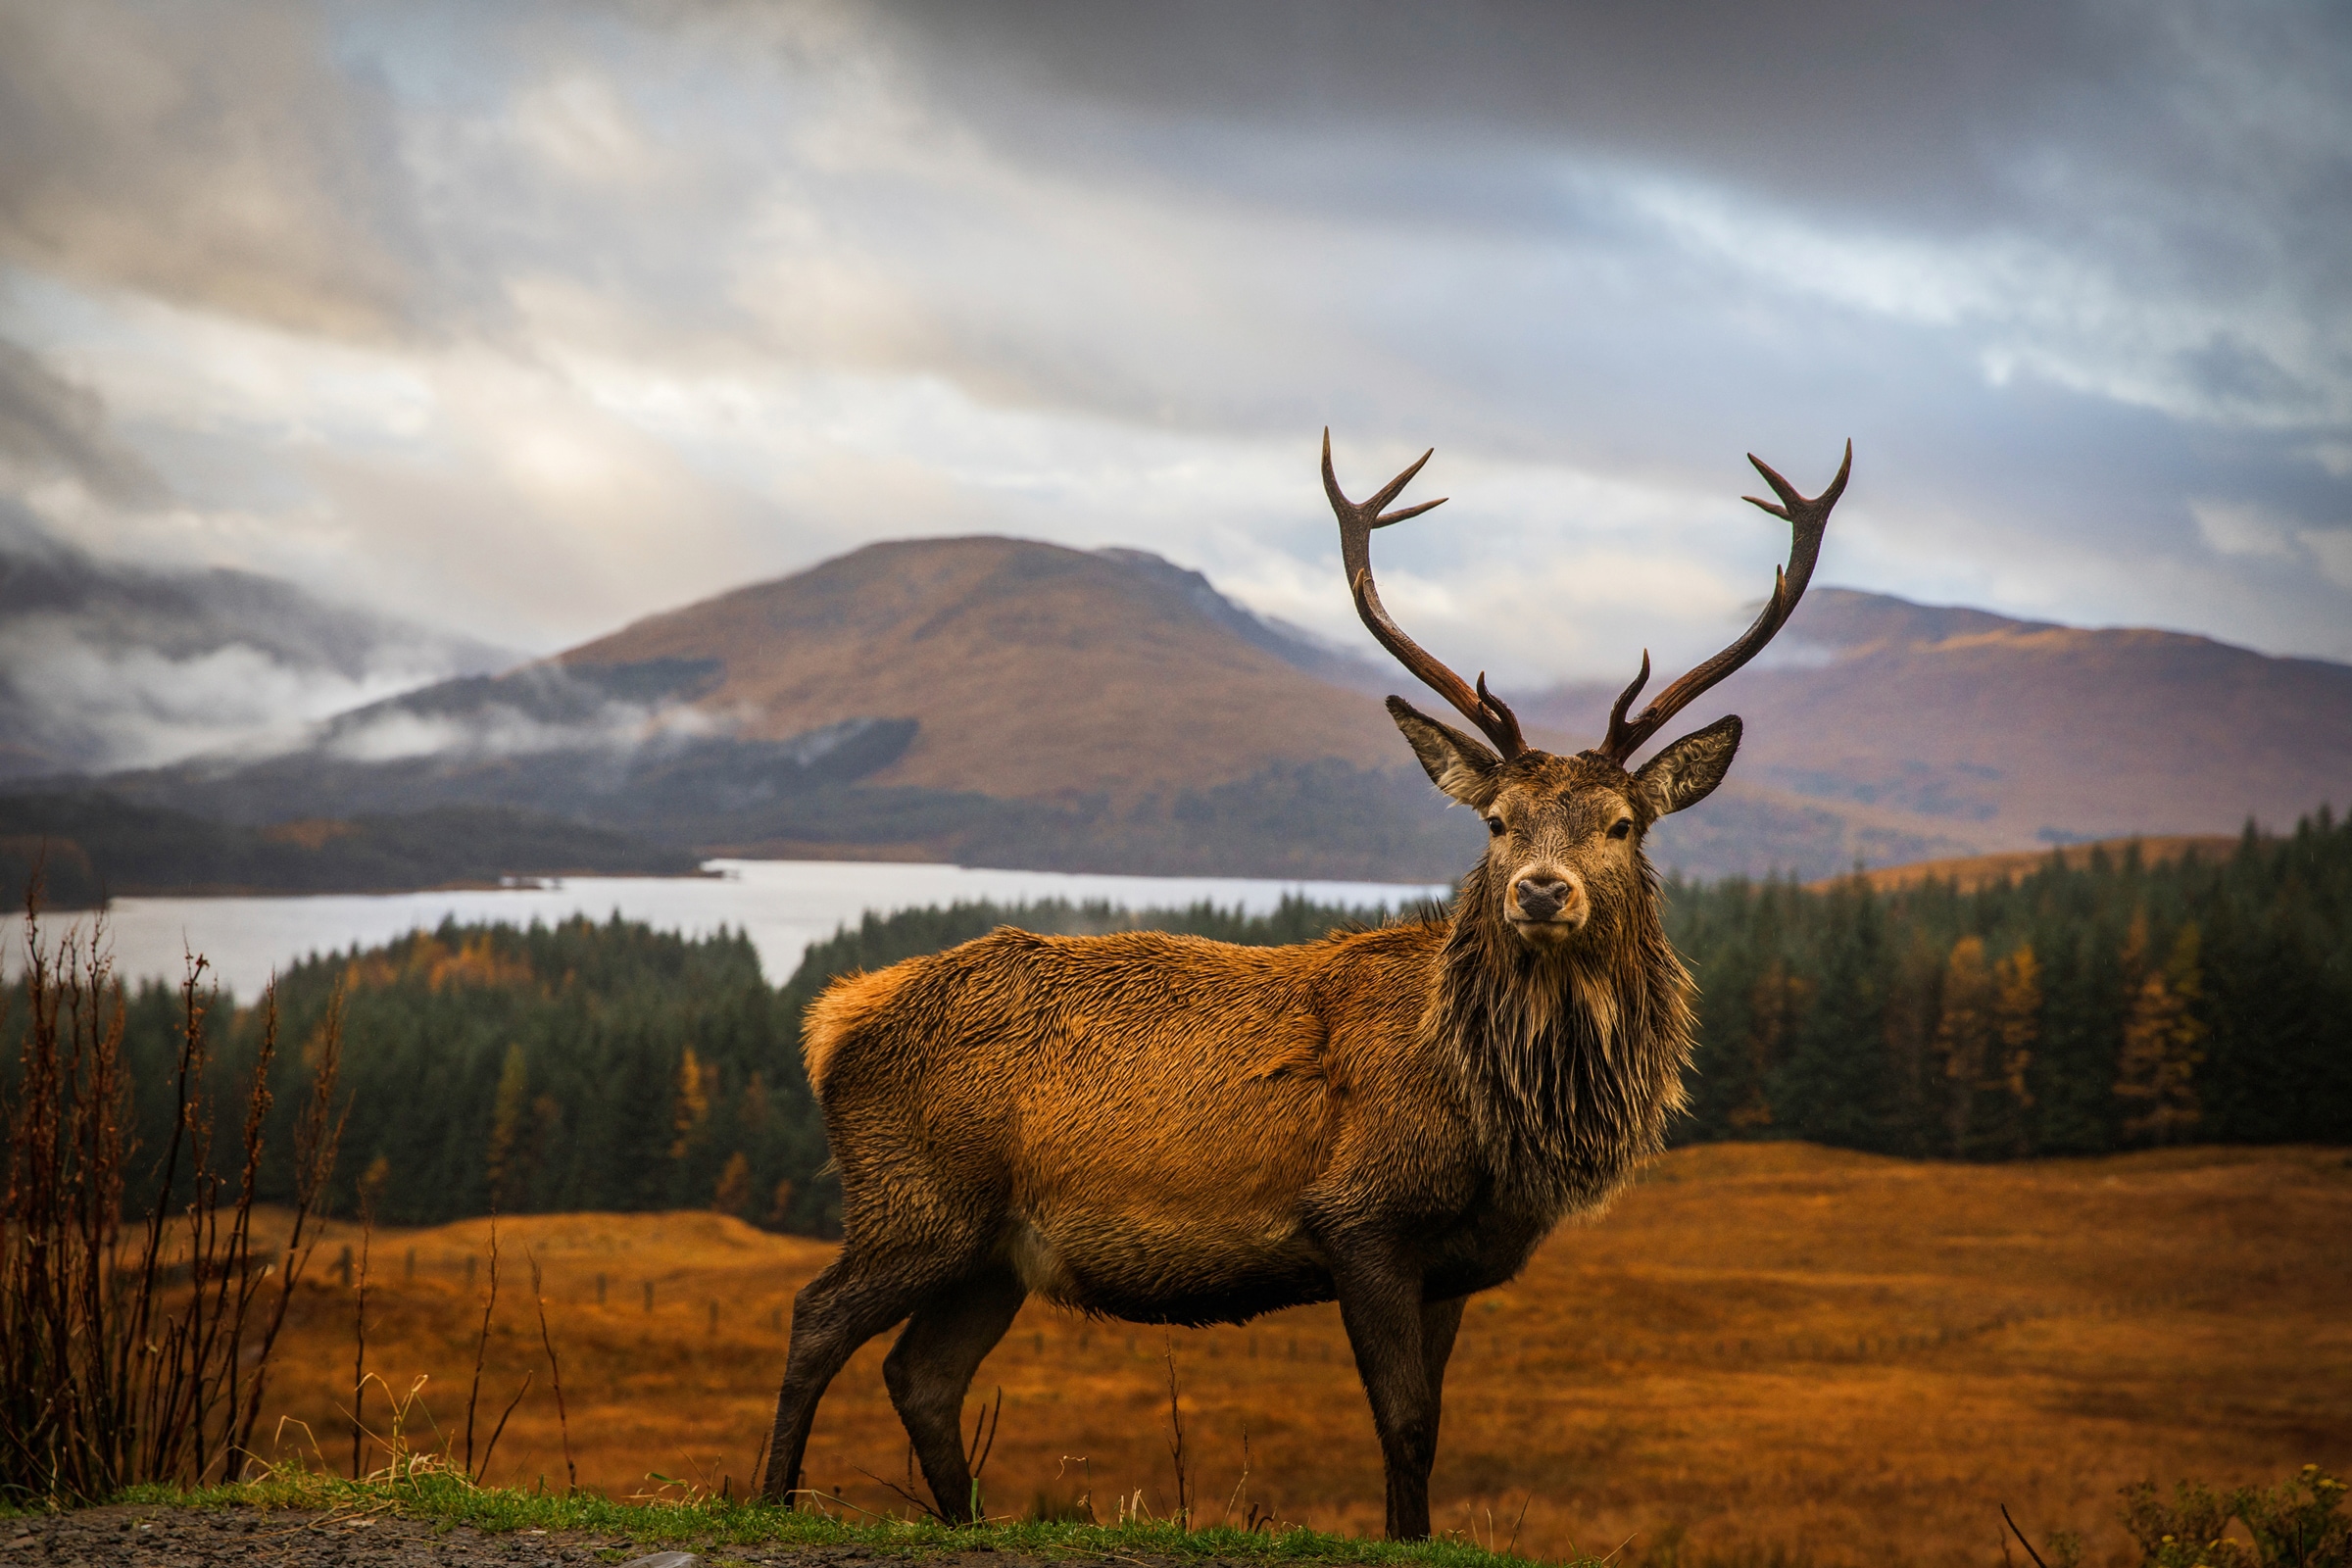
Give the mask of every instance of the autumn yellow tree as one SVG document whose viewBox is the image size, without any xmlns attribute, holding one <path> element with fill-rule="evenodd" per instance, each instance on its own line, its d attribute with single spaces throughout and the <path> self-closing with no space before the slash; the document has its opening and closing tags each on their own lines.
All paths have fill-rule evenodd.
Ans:
<svg viewBox="0 0 2352 1568">
<path fill-rule="evenodd" d="M 1984 1087 L 2002 1096 L 2003 1113 L 2010 1123 L 2014 1152 L 2021 1157 L 2029 1152 L 2030 1140 L 2025 1112 L 2034 1103 L 2028 1078 L 2038 1037 L 2043 1002 L 2039 964 L 2031 945 L 2024 943 L 1993 966 L 1992 1036 L 1998 1050 L 1997 1073 Z"/>
<path fill-rule="evenodd" d="M 672 1159 L 683 1159 L 710 1112 L 710 1085 L 694 1050 L 690 1046 L 684 1048 L 673 1085 L 673 1141 L 669 1153 Z"/>
<path fill-rule="evenodd" d="M 2115 1093 L 2125 1103 L 2124 1134 L 2160 1145 L 2177 1141 L 2203 1119 L 2194 1074 L 2204 1058 L 2202 1044 L 2209 1028 L 2194 1012 L 2202 998 L 2199 927 L 2192 921 L 2182 924 L 2161 965 L 2150 961 L 2151 944 L 2144 913 L 2135 916 L 2126 940 L 2123 965 L 2128 992 Z"/>
<path fill-rule="evenodd" d="M 519 1043 L 508 1048 L 494 1100 L 492 1124 L 486 1161 L 486 1174 L 492 1205 L 499 1209 L 512 1209 L 524 1196 L 528 1186 L 529 1145 L 525 1125 L 528 1085 L 527 1059 Z"/>
<path fill-rule="evenodd" d="M 1947 1129 L 1954 1157 L 1967 1153 L 1976 1094 L 1985 1074 L 1994 1033 L 1994 986 L 1983 940 L 1972 935 L 1955 942 L 1946 961 L 1936 1043 L 1941 1058 L 1947 1093 Z"/>
<path fill-rule="evenodd" d="M 750 1163 L 746 1154 L 738 1149 L 729 1156 L 716 1182 L 712 1206 L 716 1212 L 741 1217 L 752 1202 L 752 1183 Z"/>
</svg>

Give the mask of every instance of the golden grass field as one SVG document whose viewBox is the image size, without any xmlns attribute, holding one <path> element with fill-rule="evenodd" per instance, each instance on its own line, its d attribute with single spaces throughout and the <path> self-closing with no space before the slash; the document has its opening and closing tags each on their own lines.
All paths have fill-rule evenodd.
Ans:
<svg viewBox="0 0 2352 1568">
<path fill-rule="evenodd" d="M 1993 1166 L 1925 1165 L 1779 1143 L 1693 1149 L 1666 1156 L 1600 1222 L 1557 1234 L 1518 1282 L 1472 1303 L 1452 1365 L 1433 1501 L 1439 1526 L 1505 1544 L 1534 1557 L 1585 1549 L 1642 1563 L 1990 1564 L 2002 1561 L 1999 1503 L 2033 1534 L 2081 1532 L 2089 1564 L 2129 1561 L 2114 1516 L 2118 1488 L 2143 1478 L 2274 1483 L 2304 1462 L 2352 1466 L 2352 1157 L 2337 1150 L 2187 1150 L 2104 1159 Z M 711 1214 L 520 1216 L 501 1222 L 502 1286 L 478 1414 L 476 1449 L 527 1370 L 537 1377 L 498 1448 L 491 1481 L 562 1486 L 565 1462 L 524 1265 L 539 1257 L 580 1482 L 623 1495 L 678 1483 L 745 1489 L 781 1372 L 790 1295 L 831 1255 L 831 1245 L 767 1235 Z M 1033 1303 L 982 1369 L 967 1417 L 1003 1389 L 1001 1427 L 983 1478 L 992 1512 L 1090 1503 L 1108 1519 L 1127 1497 L 1161 1515 L 1174 1505 L 1166 1378 L 1173 1353 L 1198 1518 L 1243 1517 L 1251 1502 L 1283 1522 L 1376 1533 L 1382 1516 L 1377 1446 L 1333 1308 L 1297 1309 L 1240 1328 L 1183 1331 L 1081 1320 Z M 487 1223 L 372 1236 L 368 1369 L 400 1390 L 426 1375 L 411 1437 L 462 1443 L 473 1336 L 480 1319 Z M 317 1256 L 282 1348 L 273 1405 L 305 1423 L 329 1466 L 348 1465 L 353 1301 L 334 1265 L 352 1231 L 334 1229 Z M 860 1509 L 905 1510 L 878 1478 L 906 1481 L 906 1445 L 881 1386 L 882 1339 L 855 1358 L 826 1398 L 808 1455 L 809 1483 Z M 371 1385 L 368 1424 L 383 1431 L 388 1404 Z"/>
</svg>

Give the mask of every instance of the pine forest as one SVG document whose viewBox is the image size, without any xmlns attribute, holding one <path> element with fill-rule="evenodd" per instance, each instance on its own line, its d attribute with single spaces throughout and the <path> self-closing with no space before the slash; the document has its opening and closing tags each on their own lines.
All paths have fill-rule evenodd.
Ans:
<svg viewBox="0 0 2352 1568">
<path fill-rule="evenodd" d="M 2352 1142 L 2352 827 L 2323 812 L 2280 839 L 2246 838 L 2230 858 L 2148 866 L 2129 850 L 1964 893 L 1947 881 L 1878 893 L 1860 878 L 1810 889 L 1779 881 L 1668 882 L 1669 931 L 1700 985 L 1701 1048 L 1678 1142 L 1793 1139 L 1889 1154 L 1979 1161 L 2100 1153 L 2171 1144 Z M 839 1223 L 821 1125 L 798 1061 L 799 1015 L 832 977 L 938 950 L 1006 924 L 1060 934 L 1148 926 L 1258 945 L 1314 940 L 1333 927 L 1390 916 L 1292 900 L 1263 917 L 1211 907 L 1133 912 L 1106 906 L 964 904 L 871 917 L 815 946 L 780 988 L 740 934 L 691 940 L 617 921 L 536 927 L 448 925 L 375 949 L 304 962 L 279 980 L 276 1115 L 292 1121 L 305 1042 L 340 1008 L 348 1109 L 330 1206 L 408 1226 L 489 1212 L 715 1208 L 766 1228 L 827 1236 Z M 148 985 L 118 1000 L 137 1136 L 150 1149 L 165 1141 L 184 1007 L 208 1006 L 216 1105 L 238 1107 L 264 1015 L 245 999 Z M 21 995 L 9 1014 L 12 1038 L 25 1016 Z"/>
</svg>

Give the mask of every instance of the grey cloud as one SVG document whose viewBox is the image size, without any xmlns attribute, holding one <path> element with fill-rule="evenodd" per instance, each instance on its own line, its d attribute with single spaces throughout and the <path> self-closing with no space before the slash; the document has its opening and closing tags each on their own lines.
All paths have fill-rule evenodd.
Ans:
<svg viewBox="0 0 2352 1568">
<path fill-rule="evenodd" d="M 1965 6 L 1851 0 L 1775 7 L 1733 0 L 1652 7 L 1533 1 L 1430 7 L 1316 0 L 1271 8 L 1239 0 L 1110 10 L 1076 0 L 937 0 L 885 4 L 875 10 L 900 25 L 940 88 L 981 121 L 1010 126 L 1045 110 L 1099 110 L 1129 122 L 1129 133 L 1057 144 L 1063 156 L 1121 155 L 1173 123 L 1219 122 L 1347 139 L 1381 157 L 1441 139 L 1492 147 L 1574 145 L 1644 162 L 1678 165 L 1807 203 L 1975 220 L 2009 213 L 2031 188 L 2069 189 L 2087 158 L 2160 175 L 2147 192 L 2208 186 L 2254 172 L 2291 181 L 2332 154 L 2340 181 L 2342 111 L 2328 104 L 2352 49 L 2352 26 L 2326 5 L 2212 6 L 2189 0 L 2083 0 L 2063 6 L 2011 0 Z"/>
<path fill-rule="evenodd" d="M 376 336 L 403 328 L 419 270 L 388 108 L 363 77 L 338 70 L 318 11 L 292 2 L 148 7 L 116 0 L 6 0 L 0 7 L 0 257 L 83 281 L 126 287 L 180 304 L 236 314 L 301 331 Z"/>
<path fill-rule="evenodd" d="M 274 579 L 238 571 L 164 572 L 102 563 L 49 535 L 19 507 L 0 500 L 0 777 L 154 765 L 215 748 L 296 744 L 311 722 L 375 698 L 450 675 L 502 666 L 511 657 L 484 644 L 427 631 L 370 612 L 325 603 Z"/>
<path fill-rule="evenodd" d="M 2340 120 L 2322 91 L 2349 31 L 2316 12 L 2279 12 L 2265 30 L 2177 5 L 2050 7 L 1482 7 L 1433 14 L 1399 6 L 1095 8 L 1033 4 L 851 9 L 831 30 L 766 13 L 636 9 L 636 36 L 544 9 L 484 30 L 458 11 L 428 12 L 434 72 L 484 74 L 460 101 L 511 101 L 575 70 L 602 73 L 639 122 L 662 177 L 600 183 L 537 167 L 481 112 L 436 133 L 435 222 L 483 275 L 561 277 L 692 342 L 750 328 L 765 354 L 952 375 L 984 400 L 1115 414 L 1140 422 L 1250 433 L 1316 417 L 1302 367 L 1371 402 L 1427 407 L 1433 381 L 1503 450 L 1520 443 L 1496 391 L 1519 367 L 1572 364 L 1648 397 L 1662 369 L 1737 368 L 1740 342 L 1812 313 L 1850 329 L 1856 310 L 1809 311 L 1786 279 L 1740 275 L 1626 205 L 1628 170 L 1674 171 L 1742 198 L 1831 214 L 1822 243 L 1908 232 L 1924 244 L 2031 238 L 2046 270 L 2106 280 L 2078 300 L 2034 299 L 2046 277 L 1980 279 L 2014 295 L 1946 329 L 1960 349 L 2060 356 L 2127 380 L 2114 356 L 2158 354 L 2164 376 L 2221 416 L 2327 428 L 2352 405 L 2352 368 L 2324 351 L 2342 301 L 2352 204 L 2315 200 L 2346 177 Z M 2106 296 L 2172 289 L 2234 303 L 2237 314 L 2165 361 Z M 785 195 L 797 204 L 825 275 L 732 273 L 748 218 Z M 795 149 L 782 110 L 862 90 L 881 103 L 812 163 Z M 708 102 L 682 100 L 641 67 L 646 50 L 737 78 Z M 951 150 L 968 127 L 995 142 L 1003 164 L 977 182 Z M 740 73 L 765 40 L 781 76 L 764 93 Z M 1683 328 L 1713 314 L 1732 324 L 1720 349 Z M 1527 414 L 1530 435 L 1576 412 L 1540 401 Z M 915 140 L 858 165 L 875 129 Z M 1591 361 L 1524 352 L 1561 333 Z M 2279 344 L 2310 340 L 2312 365 L 2281 364 Z M 1414 298 L 1424 278 L 1453 297 Z"/>
<path fill-rule="evenodd" d="M 2258 348 L 2227 334 L 2217 334 L 2200 347 L 2183 352 L 2180 357 L 2186 376 L 2215 403 L 2323 412 L 2327 401 L 2323 394 Z"/>
<path fill-rule="evenodd" d="M 101 399 L 54 374 L 34 354 L 0 338 L 0 456 L 31 474 L 63 474 L 76 480 L 92 495 L 109 503 L 150 505 L 164 498 L 165 488 L 150 466 L 112 435 Z"/>
<path fill-rule="evenodd" d="M 1330 553 L 1310 444 L 1327 420 L 1365 467 L 1431 441 L 1454 464 L 1455 515 L 1393 546 L 1396 564 L 1456 595 L 1464 657 L 1504 666 L 1494 583 L 1545 560 L 1476 557 L 1481 473 L 1579 470 L 1671 496 L 1736 496 L 1752 448 L 1805 479 L 1853 435 L 1859 476 L 1822 578 L 2069 620 L 2159 621 L 2279 649 L 2352 657 L 2343 590 L 2309 564 L 2351 515 L 2352 374 L 2352 190 L 2346 187 L 2346 24 L 2325 10 L 2135 3 L 1758 7 L 860 5 L 723 8 L 649 3 L 609 7 L 348 6 L 307 13 L 254 62 L 147 13 L 89 12 L 185 94 L 179 120 L 104 101 L 103 52 L 82 51 L 67 100 L 6 88 L 53 169 L 0 175 L 0 257 L 326 332 L 421 328 L 422 429 L 283 441 L 238 416 L 134 433 L 199 506 L 339 531 L 376 599 L 579 633 L 627 595 L 678 598 L 886 535 L 970 526 L 1153 547 L 1214 566 L 1196 522 L 1301 563 Z M 1240 493 L 1200 472 L 1210 457 L 1298 442 L 1300 464 Z M 653 450 L 569 486 L 515 474 L 564 444 L 607 455 L 631 441 Z M 1571 558 L 1624 519 L 1531 517 L 1523 482 L 1517 538 Z M 2272 518 L 2273 555 L 2219 552 L 2188 505 Z M 1768 580 L 1776 540 L 1722 529 L 1725 581 Z M 195 196 L 216 165 L 229 189 L 277 192 L 244 218 L 205 214 Z M 1183 508 L 1126 509 L 1099 470 L 1119 466 Z M 58 56 L 69 24 L 21 7 L 8 24 Z M 151 224 L 152 275 L 95 241 Z M 1675 593 L 1655 583 L 1625 612 L 1630 645 Z M 82 223 L 47 250 L 19 208 Z M 545 402 L 499 373 L 514 364 L 547 369 Z M 1554 657 L 1563 640 L 1535 629 L 1522 658 Z M 200 448 L 213 485 L 169 458 Z"/>
<path fill-rule="evenodd" d="M 972 79 L 976 60 L 1037 98 L 1090 101 L 1146 117 L 1238 119 L 1272 127 L 1409 142 L 1435 133 L 1467 140 L 1573 138 L 1603 149 L 1686 158 L 1781 187 L 1883 198 L 1966 170 L 1982 123 L 2032 114 L 2056 87 L 2126 74 L 2145 43 L 2088 9 L 2016 3 L 1963 7 L 1871 4 L 1619 6 L 1603 4 L 1359 5 L 1331 0 L 1269 8 L 1242 0 L 1110 12 L 1076 0 L 943 3 L 881 7 L 936 47 L 941 81 L 985 114 L 986 78 Z"/>
<path fill-rule="evenodd" d="M 2078 289 L 2190 301 L 2265 321 L 2280 343 L 2313 338 L 2334 385 L 2317 400 L 2290 367 L 2261 372 L 2262 346 L 2238 345 L 2235 378 L 2194 361 L 2182 372 L 2227 403 L 2273 402 L 2280 418 L 2343 417 L 2352 404 L 2352 348 L 2340 325 L 2352 284 L 2352 116 L 2340 88 L 2352 75 L 2352 14 L 2325 6 L 2209 7 L 2192 3 L 1622 7 L 1342 5 L 1274 6 L 1214 4 L 1110 11 L 1070 3 L 884 6 L 933 89 L 1022 159 L 1110 185 L 1146 171 L 1174 193 L 1259 206 L 1277 222 L 1331 213 L 1357 229 L 1366 273 L 1395 265 L 1379 232 L 1509 232 L 1544 243 L 1573 242 L 1592 217 L 1558 187 L 1562 163 L 1688 181 L 1812 221 L 1831 237 L 2027 246 Z M 2021 326 L 2064 300 L 2018 298 L 1986 307 Z M 2052 280 L 2017 277 L 2008 286 L 2040 291 Z"/>
</svg>

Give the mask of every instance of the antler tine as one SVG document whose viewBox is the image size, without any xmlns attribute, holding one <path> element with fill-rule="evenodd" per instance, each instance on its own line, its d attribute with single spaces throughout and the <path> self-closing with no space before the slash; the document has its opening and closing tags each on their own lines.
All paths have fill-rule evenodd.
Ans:
<svg viewBox="0 0 2352 1568">
<path fill-rule="evenodd" d="M 1369 570 L 1369 531 L 1416 516 L 1444 504 L 1448 498 L 1443 497 L 1383 515 L 1380 511 L 1396 498 L 1434 455 L 1432 447 L 1361 506 L 1348 501 L 1339 486 L 1331 456 L 1329 428 L 1324 431 L 1321 464 L 1324 486 L 1341 525 L 1345 570 L 1351 584 L 1356 572 Z"/>
<path fill-rule="evenodd" d="M 1808 501 L 1780 474 L 1751 452 L 1747 459 L 1781 499 L 1781 506 L 1750 496 L 1742 496 L 1743 500 L 1774 515 L 1793 521 L 1792 509 L 1818 507 L 1825 524 L 1828 512 L 1841 496 L 1850 474 L 1851 441 L 1846 442 L 1840 468 L 1831 484 L 1820 497 Z"/>
<path fill-rule="evenodd" d="M 1341 489 L 1333 466 L 1328 426 L 1323 434 L 1322 478 L 1341 530 L 1344 568 L 1360 618 L 1382 646 L 1405 667 L 1482 730 L 1506 759 L 1527 749 L 1514 713 L 1487 690 L 1483 671 L 1475 690 L 1404 633 L 1386 611 L 1379 598 L 1369 560 L 1370 530 L 1411 518 L 1445 503 L 1441 498 L 1383 514 L 1381 509 L 1396 498 L 1435 453 L 1433 447 L 1361 505 L 1349 501 Z"/>
<path fill-rule="evenodd" d="M 1778 505 L 1750 496 L 1741 499 L 1792 524 L 1791 552 L 1786 568 L 1776 567 L 1774 590 L 1754 622 L 1739 640 L 1672 683 L 1630 723 L 1625 711 L 1646 683 L 1650 668 L 1645 650 L 1642 670 L 1613 705 L 1607 735 L 1597 751 L 1621 765 L 1664 724 L 1690 702 L 1754 658 L 1782 628 L 1804 592 L 1817 562 L 1827 522 L 1850 476 L 1851 441 L 1847 441 L 1838 473 L 1820 496 L 1807 499 L 1774 469 L 1750 453 L 1749 460 L 1781 501 Z"/>
<path fill-rule="evenodd" d="M 1651 673 L 1649 651 L 1643 649 L 1640 670 L 1616 700 L 1611 710 L 1610 734 L 1615 736 L 1623 725 L 1625 712 L 1632 702 L 1646 685 Z"/>
</svg>

